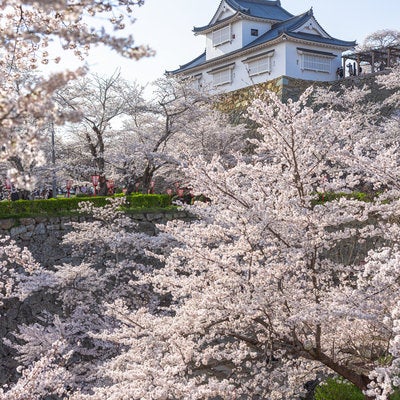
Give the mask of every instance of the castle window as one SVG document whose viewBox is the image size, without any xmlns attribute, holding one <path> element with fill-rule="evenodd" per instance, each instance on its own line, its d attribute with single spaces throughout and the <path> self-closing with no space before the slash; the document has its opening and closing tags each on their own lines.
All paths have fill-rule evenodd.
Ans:
<svg viewBox="0 0 400 400">
<path fill-rule="evenodd" d="M 235 65 L 233 62 L 232 64 L 226 65 L 225 66 L 216 68 L 208 72 L 208 73 L 213 75 L 213 84 L 214 86 L 218 86 L 232 83 L 233 75 L 233 69 Z"/>
<path fill-rule="evenodd" d="M 212 33 L 212 38 L 213 46 L 217 46 L 230 41 L 231 39 L 231 29 L 230 25 L 218 30 L 217 30 Z"/>
<path fill-rule="evenodd" d="M 216 87 L 217 86 L 230 83 L 232 82 L 232 71 L 231 69 L 227 69 L 225 70 L 219 71 L 214 73 L 213 76 L 213 83 Z"/>
<path fill-rule="evenodd" d="M 201 89 L 203 85 L 202 84 L 203 74 L 201 73 L 194 75 L 191 78 L 193 82 L 194 86 L 197 90 L 199 90 Z"/>
<path fill-rule="evenodd" d="M 298 52 L 301 57 L 301 70 L 308 70 L 317 72 L 321 72 L 330 73 L 332 69 L 332 59 L 336 58 L 336 54 L 319 51 L 306 49 L 299 49 L 298 47 Z"/>
<path fill-rule="evenodd" d="M 247 64 L 247 68 L 249 76 L 252 76 L 271 72 L 271 59 L 274 54 L 274 49 L 266 52 L 250 57 L 242 61 Z"/>
<path fill-rule="evenodd" d="M 251 36 L 258 36 L 259 34 L 259 33 L 258 29 L 251 29 Z"/>
<path fill-rule="evenodd" d="M 265 57 L 248 63 L 248 67 L 249 75 L 251 76 L 261 74 L 266 72 L 270 72 L 271 68 L 270 57 Z"/>
<path fill-rule="evenodd" d="M 310 70 L 320 72 L 328 72 L 328 74 L 331 70 L 331 59 L 321 56 L 304 54 L 303 57 L 303 69 L 308 70 Z"/>
</svg>

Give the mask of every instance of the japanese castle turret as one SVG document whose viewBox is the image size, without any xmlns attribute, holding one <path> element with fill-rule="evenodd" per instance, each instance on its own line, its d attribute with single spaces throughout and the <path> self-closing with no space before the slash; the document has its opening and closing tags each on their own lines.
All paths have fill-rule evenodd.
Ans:
<svg viewBox="0 0 400 400">
<path fill-rule="evenodd" d="M 298 16 L 294 16 L 283 8 L 280 1 L 252 0 L 222 0 L 208 25 L 194 28 L 194 34 L 205 36 L 206 46 L 205 52 L 193 60 L 168 73 L 174 75 L 193 78 L 195 85 L 216 91 L 227 92 L 243 88 L 284 76 L 292 78 L 313 81 L 334 81 L 342 65 L 342 52 L 353 49 L 356 41 L 344 41 L 330 36 L 321 26 L 316 19 L 312 9 Z"/>
</svg>

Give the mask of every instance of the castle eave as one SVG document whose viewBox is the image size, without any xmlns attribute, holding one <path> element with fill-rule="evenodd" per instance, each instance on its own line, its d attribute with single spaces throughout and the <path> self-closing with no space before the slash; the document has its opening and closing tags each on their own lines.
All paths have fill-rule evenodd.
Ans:
<svg viewBox="0 0 400 400">
<path fill-rule="evenodd" d="M 222 61 L 225 64 L 230 62 L 238 58 L 245 57 L 264 49 L 273 47 L 274 46 L 285 41 L 289 41 L 293 43 L 309 46 L 318 46 L 319 48 L 334 49 L 342 52 L 349 49 L 355 42 L 349 42 L 349 44 L 325 43 L 318 42 L 311 40 L 305 40 L 291 36 L 288 32 L 284 32 L 276 38 L 269 41 L 258 44 L 254 46 L 250 46 L 244 49 L 240 49 L 229 54 L 214 58 L 194 67 L 175 71 L 172 72 L 175 74 L 187 74 L 196 73 L 206 68 L 219 67 Z"/>
</svg>

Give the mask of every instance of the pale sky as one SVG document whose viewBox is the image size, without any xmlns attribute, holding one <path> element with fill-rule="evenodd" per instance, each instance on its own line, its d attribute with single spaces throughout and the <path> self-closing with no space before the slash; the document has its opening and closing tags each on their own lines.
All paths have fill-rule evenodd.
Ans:
<svg viewBox="0 0 400 400">
<path fill-rule="evenodd" d="M 135 80 L 142 85 L 150 83 L 162 76 L 166 70 L 173 70 L 193 59 L 202 53 L 205 47 L 205 40 L 203 36 L 194 36 L 192 30 L 194 26 L 202 26 L 208 24 L 220 4 L 220 0 L 145 0 L 144 6 L 136 9 L 135 15 L 138 20 L 128 29 L 133 35 L 137 44 L 149 44 L 156 52 L 156 56 L 138 61 L 125 60 L 102 48 L 95 49 L 88 61 L 92 72 L 107 76 L 112 74 L 117 68 L 121 68 L 122 75 L 129 80 Z M 355 40 L 361 44 L 367 35 L 378 30 L 387 29 L 400 30 L 400 0 L 281 0 L 282 7 L 294 15 L 300 14 L 313 7 L 314 15 L 319 23 L 331 36 L 348 41 Z"/>
</svg>

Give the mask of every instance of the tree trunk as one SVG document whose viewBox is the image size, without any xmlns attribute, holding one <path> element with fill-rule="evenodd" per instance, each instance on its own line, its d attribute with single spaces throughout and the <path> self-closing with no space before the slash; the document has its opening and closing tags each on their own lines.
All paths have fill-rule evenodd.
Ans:
<svg viewBox="0 0 400 400">
<path fill-rule="evenodd" d="M 310 353 L 315 360 L 319 361 L 328 367 L 339 375 L 355 385 L 358 388 L 362 391 L 367 391 L 368 385 L 371 381 L 367 375 L 360 374 L 349 368 L 345 366 L 338 364 L 329 357 L 322 352 L 318 352 L 314 350 L 314 351 Z M 376 398 L 365 396 L 365 400 L 373 400 Z"/>
<path fill-rule="evenodd" d="M 100 176 L 99 183 L 98 193 L 96 193 L 100 196 L 105 196 L 109 193 L 108 192 L 107 184 L 105 176 L 101 175 L 103 176 Z"/>
<path fill-rule="evenodd" d="M 307 390 L 307 393 L 303 400 L 314 400 L 314 398 L 315 390 L 319 383 L 319 381 L 317 378 L 316 380 L 307 382 L 305 385 L 305 389 Z"/>
<path fill-rule="evenodd" d="M 147 165 L 143 174 L 142 181 L 141 180 L 142 188 L 142 193 L 146 194 L 149 193 L 151 185 L 151 182 L 153 178 L 154 170 L 150 165 Z"/>
</svg>

